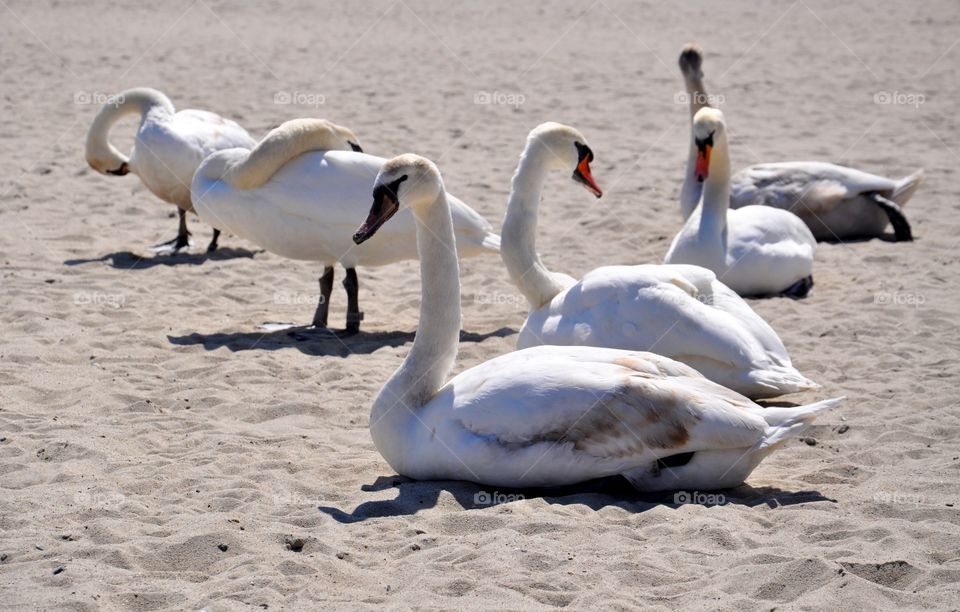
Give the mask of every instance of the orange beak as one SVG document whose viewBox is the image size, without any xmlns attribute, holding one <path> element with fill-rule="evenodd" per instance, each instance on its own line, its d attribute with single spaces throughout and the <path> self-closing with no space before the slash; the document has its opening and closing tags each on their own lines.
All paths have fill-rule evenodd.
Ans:
<svg viewBox="0 0 960 612">
<path fill-rule="evenodd" d="M 709 165 L 712 147 L 711 145 L 707 144 L 702 148 L 698 148 L 698 152 L 695 170 L 695 175 L 698 182 L 702 182 L 709 176 Z"/>
<path fill-rule="evenodd" d="M 603 192 L 592 176 L 591 170 L 589 164 L 589 159 L 585 156 L 580 161 L 573 175 L 573 178 L 584 185 L 586 189 L 598 198 L 602 197 Z"/>
</svg>

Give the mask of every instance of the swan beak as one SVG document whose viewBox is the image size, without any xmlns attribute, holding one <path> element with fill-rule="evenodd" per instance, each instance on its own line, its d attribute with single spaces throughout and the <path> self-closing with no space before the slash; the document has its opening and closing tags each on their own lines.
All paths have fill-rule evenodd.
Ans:
<svg viewBox="0 0 960 612">
<path fill-rule="evenodd" d="M 360 145 L 359 144 L 354 142 L 348 141 L 348 143 L 351 148 L 354 152 L 363 153 L 363 151 Z"/>
<path fill-rule="evenodd" d="M 702 182 L 709 176 L 709 165 L 712 149 L 712 145 L 707 144 L 702 147 L 698 147 L 698 152 L 695 170 L 696 178 L 698 182 Z"/>
<path fill-rule="evenodd" d="M 573 174 L 573 179 L 583 184 L 585 188 L 598 198 L 602 197 L 603 192 L 592 176 L 588 156 L 583 156 L 579 162 L 577 167 Z"/>
<path fill-rule="evenodd" d="M 118 176 L 123 176 L 129 173 L 129 167 L 127 162 L 122 162 L 119 168 L 114 170 L 106 170 L 105 172 L 108 174 Z"/>
<path fill-rule="evenodd" d="M 372 237 L 380 227 L 394 215 L 399 209 L 396 195 L 388 185 L 380 185 L 374 189 L 374 201 L 367 219 L 357 230 L 353 236 L 354 243 L 358 245 Z"/>
</svg>

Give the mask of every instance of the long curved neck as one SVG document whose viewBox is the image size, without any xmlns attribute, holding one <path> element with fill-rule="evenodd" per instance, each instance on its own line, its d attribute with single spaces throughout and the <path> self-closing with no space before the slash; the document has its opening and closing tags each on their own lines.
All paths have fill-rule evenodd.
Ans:
<svg viewBox="0 0 960 612">
<path fill-rule="evenodd" d="M 262 186 L 281 168 L 291 160 L 306 152 L 318 150 L 349 150 L 348 146 L 327 121 L 314 119 L 297 119 L 285 123 L 273 130 L 244 158 L 233 161 L 212 172 L 220 172 L 220 176 L 211 178 L 222 178 L 236 189 L 253 189 Z"/>
<path fill-rule="evenodd" d="M 688 218 L 696 208 L 700 200 L 703 186 L 695 179 L 695 167 L 697 151 L 691 134 L 686 171 L 680 194 L 681 208 L 684 219 Z M 697 74 L 690 74 L 684 73 L 685 86 L 689 102 L 689 108 L 692 128 L 692 119 L 701 108 L 707 105 L 707 93 L 701 77 Z"/>
<path fill-rule="evenodd" d="M 136 114 L 141 118 L 141 125 L 148 116 L 171 115 L 175 112 L 172 102 L 161 92 L 147 88 L 137 88 L 122 92 L 112 97 L 99 111 L 88 132 L 86 147 L 86 158 L 91 164 L 105 169 L 115 169 L 124 163 L 129 161 L 128 157 L 110 144 L 108 138 L 111 127 L 125 116 Z"/>
<path fill-rule="evenodd" d="M 457 353 L 461 326 L 460 279 L 453 224 L 445 190 L 441 190 L 433 204 L 414 209 L 417 226 L 417 241 L 421 272 L 421 301 L 419 326 L 410 352 L 379 394 L 371 412 L 371 428 L 380 449 L 379 431 L 400 431 L 413 413 L 428 402 L 443 385 L 454 364 Z"/>
<path fill-rule="evenodd" d="M 513 282 L 525 296 L 533 309 L 541 307 L 566 288 L 566 284 L 556 275 L 547 270 L 536 251 L 536 236 L 538 212 L 542 189 L 547 173 L 546 156 L 552 154 L 543 146 L 532 139 L 526 146 L 512 180 L 511 192 L 501 231 L 501 256 Z"/>
<path fill-rule="evenodd" d="M 730 193 L 730 165 L 726 134 L 720 134 L 715 140 L 710 159 L 709 172 L 707 179 L 703 182 L 703 191 L 701 207 L 701 227 L 708 227 L 715 232 L 725 232 Z"/>
</svg>

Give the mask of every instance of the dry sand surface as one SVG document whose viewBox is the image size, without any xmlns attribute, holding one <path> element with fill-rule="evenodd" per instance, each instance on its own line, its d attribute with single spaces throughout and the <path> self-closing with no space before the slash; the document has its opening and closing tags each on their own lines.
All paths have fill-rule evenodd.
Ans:
<svg viewBox="0 0 960 612">
<path fill-rule="evenodd" d="M 784 1 L 742 3 L 504 2 L 243 3 L 197 0 L 155 3 L 0 1 L 0 227 L 0 325 L 0 609 L 302 609 L 319 607 L 574 608 L 953 608 L 960 606 L 960 408 L 960 335 L 958 331 L 960 211 L 957 198 L 960 5 L 953 0 L 929 3 Z M 367 430 L 370 401 L 410 347 L 419 312 L 419 275 L 416 262 L 360 271 L 364 333 L 341 343 L 259 331 L 263 321 L 309 321 L 317 291 L 318 266 L 279 258 L 230 235 L 214 258 L 200 255 L 210 230 L 194 219 L 194 255 L 154 259 L 145 246 L 174 237 L 174 208 L 157 200 L 133 177 L 102 177 L 84 165 L 83 141 L 100 95 L 143 84 L 165 91 L 179 108 L 209 108 L 242 122 L 257 138 L 287 118 L 321 116 L 353 128 L 371 154 L 416 152 L 438 161 L 449 188 L 499 227 L 513 169 L 528 130 L 546 119 L 570 123 L 585 133 L 597 156 L 593 172 L 608 193 L 600 202 L 559 174 L 546 187 L 538 246 L 549 266 L 577 276 L 601 264 L 659 262 L 679 225 L 678 194 L 690 126 L 675 55 L 691 39 L 705 47 L 707 84 L 728 117 L 734 168 L 760 161 L 824 158 L 896 177 L 925 167 L 927 181 L 906 209 L 918 240 L 823 244 L 817 252 L 815 292 L 809 299 L 751 302 L 779 330 L 799 369 L 825 386 L 821 393 L 783 398 L 793 403 L 846 394 L 849 401 L 763 463 L 743 487 L 721 492 L 723 505 L 676 504 L 673 495 L 638 495 L 617 478 L 564 491 L 523 491 L 521 501 L 487 505 L 483 496 L 519 494 L 458 482 L 414 483 L 397 476 L 376 452 Z M 457 372 L 512 349 L 526 310 L 497 257 L 463 261 L 464 335 Z M 337 282 L 330 322 L 343 325 L 345 298 Z M 114 141 L 129 147 L 135 123 L 131 118 L 116 128 Z M 522 104 L 475 104 L 479 91 Z M 899 104 L 875 104 L 877 92 L 897 92 Z"/>
</svg>

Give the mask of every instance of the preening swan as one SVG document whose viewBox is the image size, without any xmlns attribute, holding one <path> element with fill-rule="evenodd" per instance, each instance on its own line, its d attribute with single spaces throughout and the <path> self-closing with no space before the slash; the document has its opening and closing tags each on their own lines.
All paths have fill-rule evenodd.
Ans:
<svg viewBox="0 0 960 612">
<path fill-rule="evenodd" d="M 358 247 L 350 239 L 351 233 L 363 219 L 369 203 L 369 189 L 385 159 L 362 153 L 353 132 L 324 120 L 299 119 L 287 122 L 272 131 L 251 151 L 240 149 L 222 151 L 206 159 L 195 174 L 192 187 L 195 208 L 202 219 L 244 237 L 269 251 L 288 258 L 321 262 L 325 265 L 320 281 L 321 297 L 312 322 L 315 328 L 326 328 L 335 263 L 339 262 L 347 269 L 344 283 L 348 296 L 347 320 L 344 334 L 356 334 L 363 318 L 358 302 L 357 266 L 378 266 L 418 257 L 413 238 L 416 230 L 412 214 L 408 211 L 370 242 Z M 451 198 L 458 251 L 462 257 L 499 251 L 499 238 L 481 216 L 459 200 Z"/>
<path fill-rule="evenodd" d="M 753 165 L 734 174 L 731 181 L 730 208 L 736 209 L 757 204 L 788 210 L 802 219 L 818 241 L 881 236 L 889 222 L 892 226 L 897 240 L 912 240 L 912 231 L 902 209 L 923 181 L 923 171 L 919 170 L 908 176 L 895 180 L 826 162 L 784 162 Z M 686 45 L 681 52 L 679 63 L 690 98 L 691 118 L 708 102 L 707 95 L 702 79 L 702 51 L 695 45 Z M 685 219 L 691 215 L 699 202 L 702 188 L 695 175 L 696 148 L 692 145 L 681 194 L 681 209 Z"/>
<path fill-rule="evenodd" d="M 715 382 L 752 398 L 770 397 L 819 387 L 793 368 L 788 352 L 773 329 L 708 269 L 686 265 L 650 265 L 601 267 L 590 272 L 579 282 L 566 275 L 547 270 L 536 252 L 536 227 L 542 187 L 551 169 L 572 172 L 597 196 L 601 193 L 589 169 L 594 155 L 580 131 L 557 123 L 545 123 L 531 131 L 513 179 L 507 212 L 502 227 L 501 255 L 513 281 L 529 301 L 531 311 L 519 334 L 518 349 L 539 345 L 583 345 L 655 352 L 690 365 Z"/>
<path fill-rule="evenodd" d="M 238 124 L 210 112 L 198 110 L 185 110 L 176 112 L 170 99 L 159 91 L 149 88 L 134 88 L 119 93 L 101 108 L 88 132 L 86 146 L 86 160 L 91 167 L 103 174 L 121 176 L 131 172 L 139 177 L 146 187 L 157 197 L 179 207 L 179 228 L 177 237 L 153 248 L 159 253 L 175 253 L 189 245 L 190 233 L 187 228 L 186 213 L 193 210 L 190 193 L 191 182 L 196 169 L 207 156 L 218 150 L 236 148 L 251 149 L 257 142 Z M 141 118 L 131 156 L 126 156 L 108 142 L 110 128 L 123 117 L 135 113 Z M 208 247 L 208 253 L 217 249 L 220 231 L 214 226 L 213 237 Z"/>
<path fill-rule="evenodd" d="M 762 408 L 744 397 L 710 381 L 686 365 L 655 354 L 594 347 L 538 346 L 503 355 L 467 370 L 444 384 L 457 355 L 461 318 L 459 272 L 449 200 L 437 167 L 426 159 L 409 154 L 387 161 L 375 181 L 370 215 L 353 237 L 357 244 L 388 228 L 398 209 L 412 209 L 416 222 L 416 238 L 420 256 L 422 295 L 419 327 L 410 352 L 376 397 L 370 416 L 370 432 L 377 448 L 393 469 L 405 476 L 422 480 L 455 479 L 509 488 L 565 485 L 621 473 L 638 489 L 651 491 L 679 488 L 711 489 L 735 486 L 742 482 L 768 453 L 807 428 L 817 414 L 839 403 L 839 398 L 793 408 Z"/>
<path fill-rule="evenodd" d="M 704 183 L 700 203 L 673 241 L 665 259 L 666 263 L 691 264 L 711 269 L 722 282 L 742 296 L 787 295 L 793 297 L 804 297 L 813 285 L 812 273 L 816 242 L 808 227 L 796 216 L 783 210 L 762 206 L 751 206 L 729 211 L 730 176 L 726 125 L 721 111 L 705 106 L 697 112 L 693 122 L 693 138 L 697 151 L 695 170 L 697 180 Z"/>
</svg>

